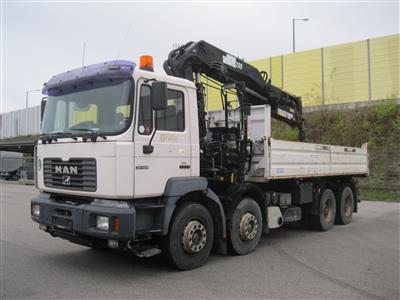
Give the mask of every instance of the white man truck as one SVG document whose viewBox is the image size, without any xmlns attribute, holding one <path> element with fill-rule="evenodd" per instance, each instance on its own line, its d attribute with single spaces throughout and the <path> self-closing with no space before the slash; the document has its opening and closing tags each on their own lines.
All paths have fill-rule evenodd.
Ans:
<svg viewBox="0 0 400 300">
<path fill-rule="evenodd" d="M 133 62 L 119 60 L 87 66 L 54 76 L 44 85 L 43 92 L 47 97 L 43 113 L 42 132 L 35 151 L 36 184 L 41 194 L 31 200 L 31 216 L 41 229 L 56 237 L 94 248 L 115 248 L 129 250 L 142 258 L 164 253 L 173 265 L 182 270 L 192 269 L 205 264 L 211 251 L 241 255 L 252 252 L 258 245 L 262 234 L 290 222 L 296 222 L 323 231 L 330 230 L 334 224 L 348 224 L 357 210 L 357 197 L 354 176 L 368 176 L 368 156 L 366 144 L 360 148 L 303 143 L 304 135 L 301 99 L 272 85 L 267 75 L 240 59 L 205 42 L 190 42 L 171 52 L 163 65 L 167 75 L 154 73 L 151 56 L 141 56 L 139 67 Z M 271 118 L 298 128 L 300 142 L 276 140 L 271 137 Z M 205 112 L 205 85 L 208 81 L 220 87 L 222 110 Z"/>
</svg>

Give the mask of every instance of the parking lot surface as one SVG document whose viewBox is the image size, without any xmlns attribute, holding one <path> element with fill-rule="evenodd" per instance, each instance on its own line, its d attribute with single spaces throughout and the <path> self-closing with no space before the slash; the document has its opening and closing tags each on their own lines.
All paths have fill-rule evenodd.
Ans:
<svg viewBox="0 0 400 300">
<path fill-rule="evenodd" d="M 31 220 L 29 200 L 37 194 L 35 187 L 1 183 L 1 299 L 15 299 L 34 298 L 38 299 L 127 298 L 181 298 L 185 299 L 218 298 L 260 298 L 315 298 L 363 298 L 380 299 L 384 298 L 399 299 L 399 203 L 362 202 L 351 224 L 346 226 L 336 226 L 329 232 L 308 231 L 295 227 L 277 229 L 265 236 L 254 253 L 243 256 L 225 256 L 213 254 L 206 265 L 196 270 L 182 272 L 171 269 L 161 256 L 141 260 L 130 253 L 108 250 L 92 250 L 51 236 L 39 230 L 38 225 Z"/>
</svg>

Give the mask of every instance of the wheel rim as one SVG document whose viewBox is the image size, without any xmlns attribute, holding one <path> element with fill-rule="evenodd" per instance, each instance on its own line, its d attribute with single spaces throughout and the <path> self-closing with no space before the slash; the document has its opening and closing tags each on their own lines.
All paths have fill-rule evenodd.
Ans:
<svg viewBox="0 0 400 300">
<path fill-rule="evenodd" d="M 344 201 L 344 213 L 347 218 L 351 217 L 353 208 L 353 202 L 350 196 L 347 196 Z"/>
<path fill-rule="evenodd" d="M 200 252 L 205 246 L 207 241 L 207 231 L 204 225 L 200 222 L 196 220 L 191 220 L 185 227 L 183 232 L 182 239 L 182 243 L 184 250 L 188 253 L 192 254 Z"/>
<path fill-rule="evenodd" d="M 249 211 L 242 216 L 240 223 L 240 236 L 242 240 L 246 241 L 254 239 L 256 237 L 258 230 L 258 221 L 256 217 L 252 214 Z"/>
<path fill-rule="evenodd" d="M 332 209 L 333 203 L 332 205 L 333 200 L 332 199 L 328 199 L 324 202 L 323 211 L 323 217 L 326 223 L 328 223 L 332 222 L 333 218 L 333 207 Z"/>
</svg>

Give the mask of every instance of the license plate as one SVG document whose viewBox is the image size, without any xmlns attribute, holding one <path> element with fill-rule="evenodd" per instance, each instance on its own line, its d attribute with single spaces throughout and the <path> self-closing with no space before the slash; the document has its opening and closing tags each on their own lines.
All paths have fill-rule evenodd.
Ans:
<svg viewBox="0 0 400 300">
<path fill-rule="evenodd" d="M 72 231 L 72 224 L 73 226 L 72 220 L 66 219 L 65 218 L 53 217 L 52 222 L 53 224 L 56 228 L 68 231 Z"/>
</svg>

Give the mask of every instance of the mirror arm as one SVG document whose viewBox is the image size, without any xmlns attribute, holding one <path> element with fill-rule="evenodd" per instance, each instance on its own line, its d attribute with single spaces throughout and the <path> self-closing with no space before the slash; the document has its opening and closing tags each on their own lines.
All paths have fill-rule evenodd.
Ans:
<svg viewBox="0 0 400 300">
<path fill-rule="evenodd" d="M 156 112 L 155 117 L 155 127 L 152 135 L 148 145 L 143 145 L 143 153 L 146 154 L 151 154 L 154 150 L 154 146 L 152 145 L 151 144 L 155 135 L 155 134 L 157 130 L 157 111 L 154 112 Z"/>
<path fill-rule="evenodd" d="M 158 81 L 154 78 L 149 78 L 151 79 L 145 79 L 144 82 L 147 83 L 154 81 L 154 82 Z"/>
<path fill-rule="evenodd" d="M 155 113 L 154 130 L 148 145 L 143 145 L 143 154 L 149 154 L 153 153 L 154 149 L 152 142 L 158 127 L 157 122 L 157 112 L 159 111 L 166 110 L 168 106 L 167 100 L 168 98 L 168 90 L 166 82 L 154 81 L 151 87 L 151 105 L 153 116 L 154 118 L 154 111 Z"/>
</svg>

